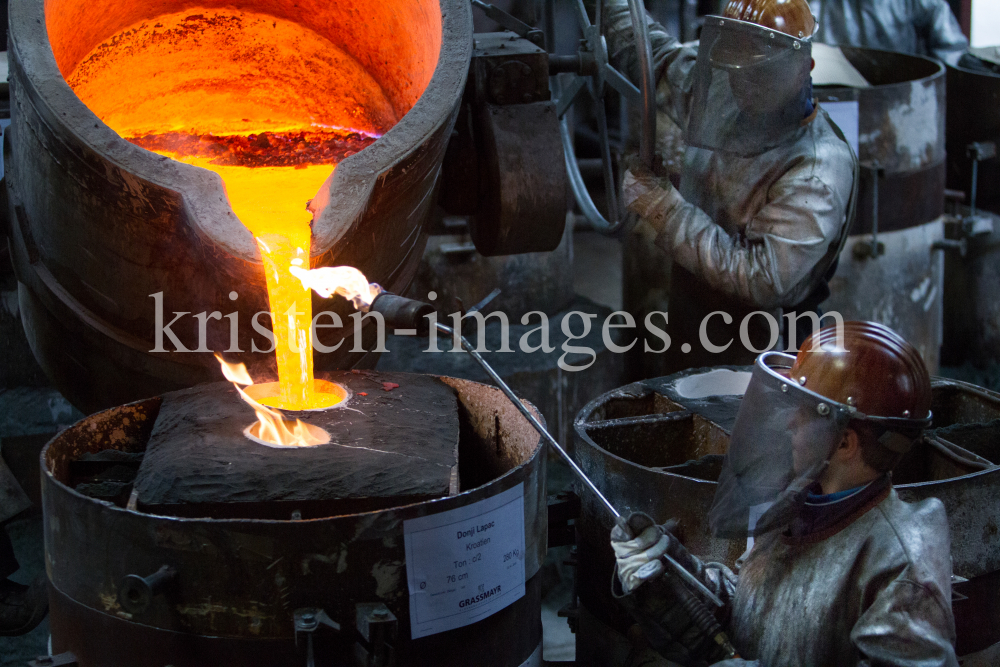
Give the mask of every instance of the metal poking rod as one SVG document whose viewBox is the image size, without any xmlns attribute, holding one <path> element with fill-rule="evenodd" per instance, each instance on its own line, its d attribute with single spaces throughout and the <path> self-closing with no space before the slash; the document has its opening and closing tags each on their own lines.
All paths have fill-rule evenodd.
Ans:
<svg viewBox="0 0 1000 667">
<path fill-rule="evenodd" d="M 529 422 L 544 440 L 560 454 L 576 475 L 601 502 L 614 518 L 617 525 L 621 527 L 627 534 L 631 534 L 627 521 L 616 509 L 572 458 L 528 409 L 494 370 L 482 357 L 465 337 L 459 334 L 457 337 L 460 341 L 463 348 L 482 368 L 491 378 L 498 387 Z M 662 557 L 683 580 L 696 589 L 716 606 L 723 607 L 722 601 L 698 579 L 668 554 L 664 553 Z M 455 329 L 437 322 L 433 322 L 437 331 L 455 338 Z"/>
<path fill-rule="evenodd" d="M 615 518 L 619 523 L 624 521 L 621 515 L 570 456 L 531 412 L 517 397 L 509 387 L 463 335 L 458 335 L 463 348 L 483 369 L 548 444 L 554 448 L 563 458 L 582 482 L 590 489 Z M 436 322 L 435 326 L 438 331 L 449 336 L 455 337 L 454 329 L 446 325 Z"/>
</svg>

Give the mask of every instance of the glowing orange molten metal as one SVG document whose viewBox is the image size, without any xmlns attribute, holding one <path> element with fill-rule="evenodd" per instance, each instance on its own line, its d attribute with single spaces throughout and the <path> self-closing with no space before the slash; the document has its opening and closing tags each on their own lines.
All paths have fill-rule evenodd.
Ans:
<svg viewBox="0 0 1000 667">
<path fill-rule="evenodd" d="M 264 444 L 280 447 L 300 447 L 321 445 L 330 443 L 330 435 L 324 430 L 297 419 L 293 421 L 287 420 L 279 412 L 270 409 L 255 400 L 239 386 L 256 387 L 244 364 L 231 364 L 224 361 L 220 356 L 216 355 L 226 379 L 232 382 L 244 401 L 254 408 L 258 421 L 246 429 L 246 435 Z"/>
<path fill-rule="evenodd" d="M 327 389 L 332 384 L 314 381 L 311 334 L 312 308 L 309 290 L 292 271 L 309 277 L 312 213 L 305 207 L 330 177 L 337 162 L 371 143 L 398 120 L 397 112 L 380 85 L 359 62 L 324 36 L 300 24 L 265 14 L 222 7 L 193 8 L 136 22 L 90 51 L 65 78 L 77 94 L 109 127 L 136 144 L 177 160 L 213 171 L 222 178 L 233 212 L 257 239 L 264 265 L 275 339 L 280 391 L 251 400 L 242 389 L 239 393 L 254 406 L 260 420 L 283 439 L 293 436 L 279 432 L 280 417 L 260 404 L 295 410 L 329 408 L 343 400 L 344 393 Z M 358 294 L 360 304 L 375 297 L 363 276 L 335 269 L 359 286 L 353 288 L 332 286 L 327 293 Z"/>
</svg>

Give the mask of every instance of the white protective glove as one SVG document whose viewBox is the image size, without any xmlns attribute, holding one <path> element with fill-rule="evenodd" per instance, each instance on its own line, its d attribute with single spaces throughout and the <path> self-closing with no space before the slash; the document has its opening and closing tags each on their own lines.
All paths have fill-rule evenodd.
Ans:
<svg viewBox="0 0 1000 667">
<path fill-rule="evenodd" d="M 625 594 L 629 594 L 645 581 L 658 577 L 663 571 L 664 567 L 660 557 L 666 552 L 671 539 L 663 533 L 661 527 L 653 525 L 642 531 L 639 536 L 631 539 L 618 527 L 613 530 L 611 536 L 611 545 L 616 556 L 618 576 Z"/>
</svg>

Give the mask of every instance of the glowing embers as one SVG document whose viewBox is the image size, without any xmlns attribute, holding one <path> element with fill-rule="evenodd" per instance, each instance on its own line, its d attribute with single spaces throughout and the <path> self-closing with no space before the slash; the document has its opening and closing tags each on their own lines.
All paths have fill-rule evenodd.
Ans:
<svg viewBox="0 0 1000 667">
<path fill-rule="evenodd" d="M 355 132 L 336 130 L 279 133 L 267 132 L 245 135 L 197 135 L 175 132 L 126 137 L 130 142 L 151 151 L 193 163 L 199 159 L 205 164 L 216 166 L 263 167 L 303 167 L 309 165 L 327 165 L 336 163 L 370 145 L 376 137 Z"/>
</svg>

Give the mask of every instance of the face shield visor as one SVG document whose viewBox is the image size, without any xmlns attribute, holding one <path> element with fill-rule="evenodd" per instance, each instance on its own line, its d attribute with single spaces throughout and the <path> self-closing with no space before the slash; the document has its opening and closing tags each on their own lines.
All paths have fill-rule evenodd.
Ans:
<svg viewBox="0 0 1000 667">
<path fill-rule="evenodd" d="M 761 534 L 788 524 L 804 501 L 807 488 L 818 480 L 855 414 L 853 408 L 829 400 L 801 386 L 787 375 L 795 361 L 793 356 L 774 352 L 761 355 L 756 361 L 751 379 L 739 408 L 709 519 L 713 535 L 730 539 Z"/>
<path fill-rule="evenodd" d="M 750 156 L 755 155 L 795 139 L 802 126 L 810 93 L 811 43 L 808 39 L 797 39 L 783 33 L 740 20 L 708 16 L 702 31 L 694 74 L 692 105 L 685 134 L 686 142 L 692 146 Z"/>
</svg>

